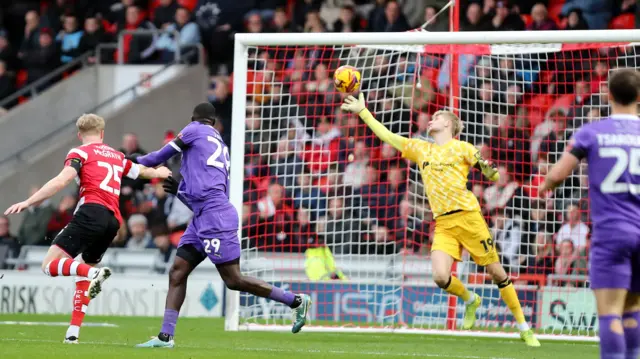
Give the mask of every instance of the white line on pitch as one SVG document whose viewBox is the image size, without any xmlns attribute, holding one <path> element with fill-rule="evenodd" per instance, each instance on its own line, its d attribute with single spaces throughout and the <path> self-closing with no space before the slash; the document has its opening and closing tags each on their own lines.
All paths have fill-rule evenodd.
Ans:
<svg viewBox="0 0 640 359">
<path fill-rule="evenodd" d="M 39 322 L 17 321 L 0 321 L 0 325 L 13 325 L 36 326 L 67 326 L 70 324 L 67 322 Z M 87 322 L 82 324 L 83 327 L 102 327 L 115 328 L 119 327 L 118 325 L 109 323 L 91 322 Z"/>
<path fill-rule="evenodd" d="M 454 355 L 448 354 L 444 355 L 425 353 L 406 353 L 375 351 L 347 351 L 337 350 L 301 349 L 267 348 L 237 347 L 234 350 L 247 351 L 259 351 L 263 352 L 267 351 L 272 352 L 309 354 L 353 354 L 379 356 L 425 357 L 438 358 L 469 359 L 516 359 L 508 357 L 492 357 L 480 356 Z M 42 339 L 10 338 L 0 338 L 0 342 L 20 342 L 43 343 L 62 343 L 59 341 Z M 81 344 L 95 345 L 120 346 L 132 347 L 132 344 L 124 343 L 119 343 L 87 341 Z M 179 345 L 180 348 L 201 349 L 210 349 L 211 347 L 204 346 L 184 345 Z"/>
</svg>

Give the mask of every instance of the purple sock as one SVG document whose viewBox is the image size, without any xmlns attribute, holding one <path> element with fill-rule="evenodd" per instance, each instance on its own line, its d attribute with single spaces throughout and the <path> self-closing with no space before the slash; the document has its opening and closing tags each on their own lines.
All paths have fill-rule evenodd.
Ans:
<svg viewBox="0 0 640 359">
<path fill-rule="evenodd" d="M 269 298 L 276 301 L 288 305 L 286 306 L 291 306 L 293 303 L 295 299 L 295 294 L 284 290 L 278 287 L 274 286 L 273 285 Z"/>
<path fill-rule="evenodd" d="M 625 359 L 637 359 L 640 355 L 640 312 L 633 312 L 631 313 L 624 313 L 623 318 L 623 323 L 625 336 L 626 346 L 626 355 Z"/>
<path fill-rule="evenodd" d="M 615 315 L 608 315 L 604 316 L 599 316 L 599 330 L 601 359 L 625 359 L 625 339 L 624 332 L 622 329 L 622 317 Z"/>
<path fill-rule="evenodd" d="M 179 314 L 179 312 L 175 310 L 171 309 L 165 309 L 163 322 L 161 332 L 162 333 L 172 336 L 174 335 L 175 329 Z"/>
</svg>

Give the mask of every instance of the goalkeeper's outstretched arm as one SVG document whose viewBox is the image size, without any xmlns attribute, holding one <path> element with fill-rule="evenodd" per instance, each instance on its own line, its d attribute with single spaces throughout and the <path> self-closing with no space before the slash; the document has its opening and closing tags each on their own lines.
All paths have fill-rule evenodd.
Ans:
<svg viewBox="0 0 640 359">
<path fill-rule="evenodd" d="M 374 133 L 379 138 L 384 142 L 390 144 L 397 150 L 403 152 L 408 139 L 399 135 L 395 134 L 388 130 L 385 126 L 378 122 L 366 107 L 364 99 L 364 94 L 360 93 L 358 100 L 352 96 L 347 97 L 341 107 L 342 110 L 351 112 L 357 114 L 368 126 Z"/>
</svg>

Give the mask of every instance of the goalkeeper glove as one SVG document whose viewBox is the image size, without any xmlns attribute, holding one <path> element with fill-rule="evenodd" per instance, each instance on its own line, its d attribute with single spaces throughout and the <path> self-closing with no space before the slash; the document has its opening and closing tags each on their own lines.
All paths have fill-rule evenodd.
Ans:
<svg viewBox="0 0 640 359">
<path fill-rule="evenodd" d="M 170 176 L 163 181 L 163 188 L 165 192 L 171 194 L 176 195 L 178 191 L 179 182 L 172 177 Z"/>
<path fill-rule="evenodd" d="M 498 180 L 500 177 L 498 170 L 492 166 L 491 165 L 488 160 L 480 159 L 478 162 L 480 166 L 482 172 L 485 177 L 494 182 Z"/>
<path fill-rule="evenodd" d="M 351 95 L 345 98 L 344 102 L 341 106 L 342 110 L 358 114 L 367 108 L 366 107 L 363 93 L 360 93 L 358 99 L 357 99 Z"/>
</svg>

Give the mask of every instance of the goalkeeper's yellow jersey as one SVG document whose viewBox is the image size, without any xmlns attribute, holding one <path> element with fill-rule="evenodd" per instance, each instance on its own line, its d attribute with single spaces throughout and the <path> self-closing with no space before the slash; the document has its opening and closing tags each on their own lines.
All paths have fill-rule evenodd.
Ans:
<svg viewBox="0 0 640 359">
<path fill-rule="evenodd" d="M 403 157 L 417 163 L 420 170 L 428 199 L 434 218 L 448 212 L 459 210 L 470 211 L 480 211 L 480 206 L 478 201 L 471 191 L 466 188 L 469 171 L 478 162 L 480 155 L 478 150 L 469 143 L 454 139 L 441 146 L 420 139 L 407 139 L 402 152 Z"/>
</svg>

